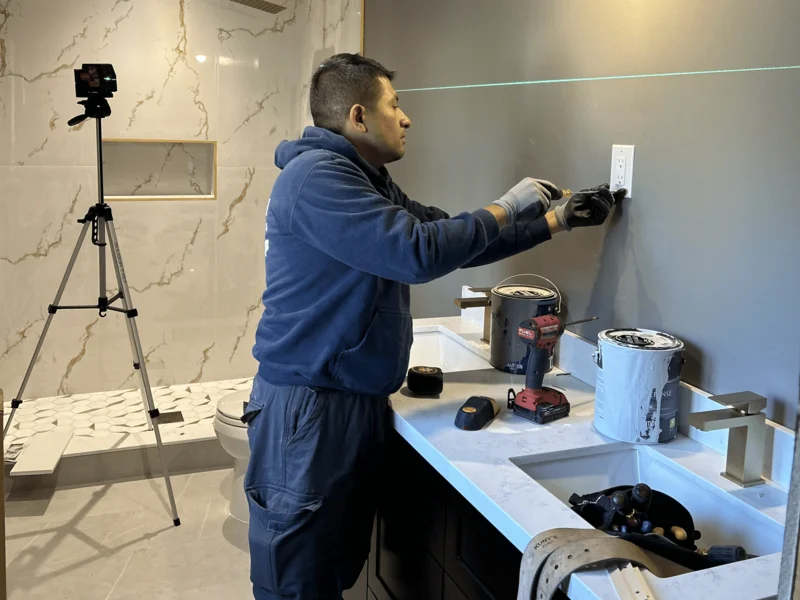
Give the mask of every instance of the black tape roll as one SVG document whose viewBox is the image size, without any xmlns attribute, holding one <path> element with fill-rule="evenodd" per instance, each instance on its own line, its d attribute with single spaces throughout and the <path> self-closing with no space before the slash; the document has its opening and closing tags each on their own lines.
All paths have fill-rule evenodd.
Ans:
<svg viewBox="0 0 800 600">
<path fill-rule="evenodd" d="M 416 366 L 409 369 L 407 376 L 407 384 L 409 391 L 415 394 L 425 396 L 431 396 L 440 394 L 443 389 L 443 373 L 441 369 L 434 367 Z"/>
</svg>

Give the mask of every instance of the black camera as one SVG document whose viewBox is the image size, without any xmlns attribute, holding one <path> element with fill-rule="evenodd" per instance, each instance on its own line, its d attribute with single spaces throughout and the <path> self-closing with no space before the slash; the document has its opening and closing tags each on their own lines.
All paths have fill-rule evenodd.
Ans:
<svg viewBox="0 0 800 600">
<path fill-rule="evenodd" d="M 111 98 L 117 90 L 116 72 L 111 64 L 83 64 L 81 69 L 74 69 L 76 96 L 79 98 L 88 98 L 92 97 Z"/>
</svg>

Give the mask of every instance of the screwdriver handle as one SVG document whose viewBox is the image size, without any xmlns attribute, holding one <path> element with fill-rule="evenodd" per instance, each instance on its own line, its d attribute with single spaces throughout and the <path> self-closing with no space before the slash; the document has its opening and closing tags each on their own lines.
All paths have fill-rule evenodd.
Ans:
<svg viewBox="0 0 800 600">
<path fill-rule="evenodd" d="M 708 549 L 707 554 L 708 558 L 721 565 L 744 560 L 747 558 L 747 552 L 743 547 L 734 545 L 717 545 Z"/>
</svg>

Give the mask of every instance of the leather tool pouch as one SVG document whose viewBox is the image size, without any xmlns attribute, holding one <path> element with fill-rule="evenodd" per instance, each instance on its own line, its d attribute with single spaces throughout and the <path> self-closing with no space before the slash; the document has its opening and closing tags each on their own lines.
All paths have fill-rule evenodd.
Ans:
<svg viewBox="0 0 800 600">
<path fill-rule="evenodd" d="M 605 532 L 589 529 L 554 529 L 541 534 L 530 542 L 522 558 L 517 600 L 548 600 L 559 597 L 559 588 L 574 572 L 584 569 L 598 569 L 621 563 L 630 563 L 650 571 L 658 577 L 667 577 L 687 572 L 683 568 L 628 541 L 610 536 Z"/>
</svg>

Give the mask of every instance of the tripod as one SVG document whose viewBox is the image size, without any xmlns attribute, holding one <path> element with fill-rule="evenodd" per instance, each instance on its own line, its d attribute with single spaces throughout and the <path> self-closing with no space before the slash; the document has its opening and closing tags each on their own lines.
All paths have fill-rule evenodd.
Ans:
<svg viewBox="0 0 800 600">
<path fill-rule="evenodd" d="M 133 366 L 138 375 L 145 410 L 153 429 L 164 474 L 165 482 L 175 527 L 180 525 L 173 490 L 163 452 L 163 447 L 159 427 L 159 410 L 155 408 L 135 318 L 139 315 L 132 305 L 130 293 L 122 261 L 111 208 L 104 200 L 103 176 L 102 135 L 101 119 L 110 115 L 111 111 L 106 98 L 94 95 L 78 103 L 86 106 L 86 113 L 69 120 L 68 125 L 73 126 L 88 118 L 96 119 L 98 182 L 98 202 L 89 208 L 85 216 L 77 221 L 83 226 L 52 304 L 48 305 L 48 316 L 18 393 L 11 403 L 11 411 L 3 432 L 4 439 L 8 433 L 17 408 L 22 404 L 22 397 L 38 358 L 46 336 L 55 315 L 59 310 L 98 310 L 100 317 L 105 317 L 108 311 L 120 312 L 125 316 L 133 361 Z M 63 306 L 59 304 L 90 226 L 92 232 L 91 243 L 98 247 L 99 261 L 99 294 L 97 304 Z M 118 292 L 109 300 L 106 283 L 106 239 L 111 249 L 111 257 L 118 285 Z M 112 305 L 121 300 L 122 308 Z"/>
</svg>

